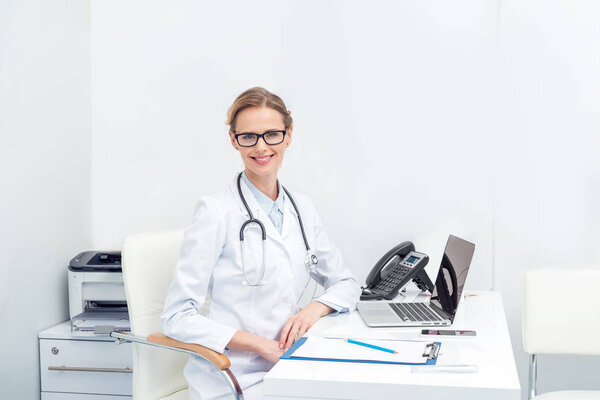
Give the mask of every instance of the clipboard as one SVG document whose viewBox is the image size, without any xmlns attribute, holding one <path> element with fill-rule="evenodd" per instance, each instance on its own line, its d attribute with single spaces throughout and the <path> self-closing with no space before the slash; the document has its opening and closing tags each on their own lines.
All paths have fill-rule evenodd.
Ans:
<svg viewBox="0 0 600 400">
<path fill-rule="evenodd" d="M 294 353 L 307 341 L 308 337 L 302 337 L 279 358 L 283 360 L 298 360 L 321 361 L 346 362 L 365 363 L 385 364 L 408 365 L 435 365 L 437 361 L 440 348 L 441 348 L 441 342 L 432 342 L 428 343 L 424 342 L 423 354 L 422 357 L 426 358 L 424 362 L 389 361 L 387 361 L 364 359 L 357 359 L 326 357 L 318 357 L 294 356 Z M 408 342 L 400 340 L 396 342 Z M 342 340 L 340 339 L 332 339 L 335 340 Z"/>
</svg>

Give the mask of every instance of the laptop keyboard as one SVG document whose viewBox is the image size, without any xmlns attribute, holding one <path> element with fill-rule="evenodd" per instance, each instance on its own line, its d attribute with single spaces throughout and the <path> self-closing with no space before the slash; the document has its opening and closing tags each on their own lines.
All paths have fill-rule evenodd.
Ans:
<svg viewBox="0 0 600 400">
<path fill-rule="evenodd" d="M 433 310 L 425 303 L 389 303 L 394 312 L 404 321 L 442 321 L 443 319 Z"/>
</svg>

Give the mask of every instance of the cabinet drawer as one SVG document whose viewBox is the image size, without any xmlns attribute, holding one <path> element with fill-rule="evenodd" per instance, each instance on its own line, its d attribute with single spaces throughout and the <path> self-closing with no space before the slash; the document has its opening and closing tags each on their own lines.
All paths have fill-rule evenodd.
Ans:
<svg viewBox="0 0 600 400">
<path fill-rule="evenodd" d="M 132 395 L 132 349 L 130 343 L 118 345 L 114 342 L 75 340 L 40 339 L 40 357 L 41 391 L 46 392 L 62 392 L 96 394 L 117 395 Z"/>
<path fill-rule="evenodd" d="M 45 392 L 41 392 L 41 400 L 131 400 L 134 398 L 131 396 L 124 396 L 102 395 L 89 394 L 71 393 L 63 393 Z"/>
</svg>

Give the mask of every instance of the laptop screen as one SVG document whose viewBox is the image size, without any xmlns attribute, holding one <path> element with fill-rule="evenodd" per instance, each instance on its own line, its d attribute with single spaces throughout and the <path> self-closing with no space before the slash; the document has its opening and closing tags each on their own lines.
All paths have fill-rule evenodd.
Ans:
<svg viewBox="0 0 600 400">
<path fill-rule="evenodd" d="M 452 235 L 449 235 L 440 267 L 436 280 L 434 289 L 430 302 L 454 317 L 459 302 L 461 297 L 468 272 L 474 251 L 475 245 L 471 243 Z"/>
</svg>

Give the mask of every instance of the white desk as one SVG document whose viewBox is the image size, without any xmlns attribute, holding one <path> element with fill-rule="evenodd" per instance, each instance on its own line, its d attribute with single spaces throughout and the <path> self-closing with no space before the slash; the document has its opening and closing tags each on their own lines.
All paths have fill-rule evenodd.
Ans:
<svg viewBox="0 0 600 400">
<path fill-rule="evenodd" d="M 520 400 L 520 387 L 500 293 L 494 292 L 469 292 L 461 302 L 453 326 L 446 329 L 465 329 L 477 331 L 477 338 L 457 338 L 435 339 L 443 342 L 437 364 L 477 364 L 480 370 L 476 373 L 413 373 L 410 366 L 295 360 L 280 360 L 264 378 L 264 400 L 321 399 L 375 399 L 412 398 L 422 400 L 433 399 Z M 361 338 L 387 338 L 429 340 L 419 336 L 421 328 L 368 328 L 357 312 L 322 318 L 310 331 L 308 335 Z"/>
</svg>

